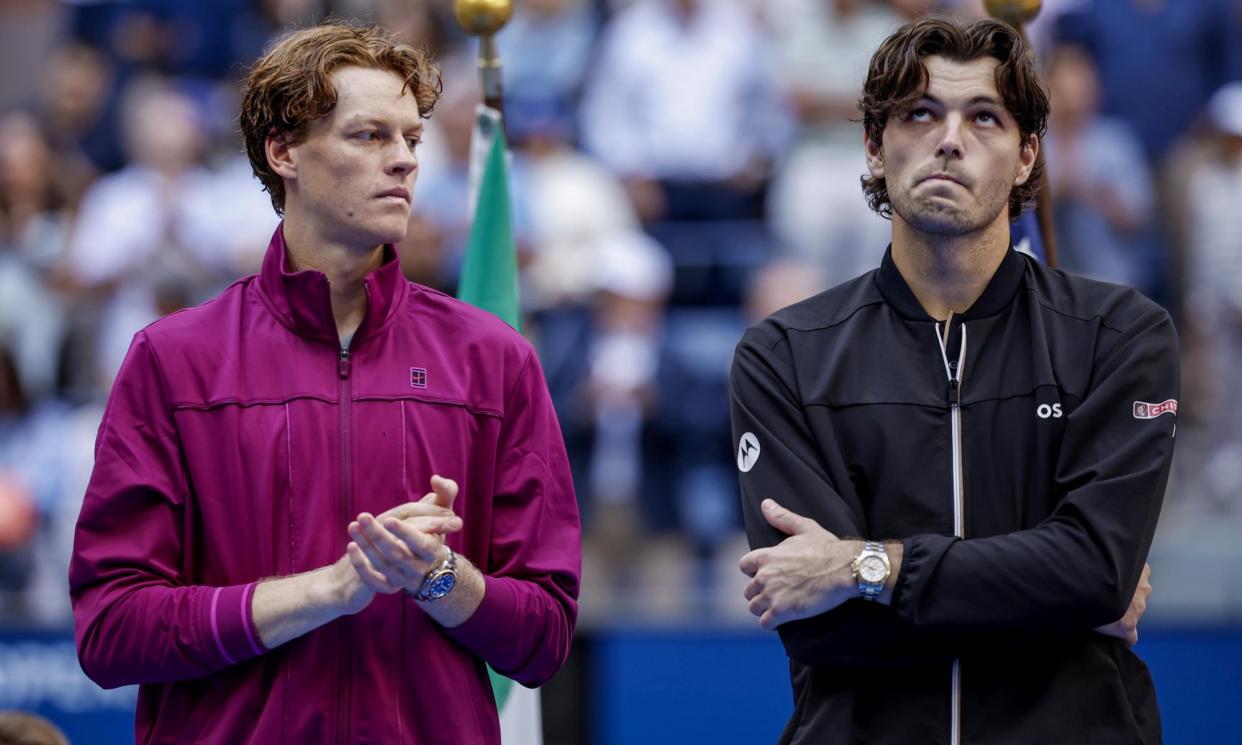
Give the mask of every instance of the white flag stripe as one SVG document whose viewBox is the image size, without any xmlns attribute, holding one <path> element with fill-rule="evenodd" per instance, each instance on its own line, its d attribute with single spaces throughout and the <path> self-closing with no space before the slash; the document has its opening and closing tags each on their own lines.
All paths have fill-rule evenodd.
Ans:
<svg viewBox="0 0 1242 745">
<path fill-rule="evenodd" d="M 511 688 L 503 707 L 499 713 L 502 745 L 542 745 L 543 741 L 542 732 L 540 691 L 515 684 Z"/>
</svg>

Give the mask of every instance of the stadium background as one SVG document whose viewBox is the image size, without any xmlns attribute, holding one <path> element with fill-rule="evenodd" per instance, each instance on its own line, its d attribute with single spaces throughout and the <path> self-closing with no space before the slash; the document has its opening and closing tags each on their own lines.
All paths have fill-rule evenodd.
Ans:
<svg viewBox="0 0 1242 745">
<path fill-rule="evenodd" d="M 733 345 L 751 320 L 877 264 L 889 225 L 866 210 L 857 180 L 864 167 L 854 104 L 870 50 L 901 21 L 938 9 L 981 14 L 977 0 L 518 0 L 516 18 L 500 33 L 526 331 L 539 347 L 571 455 L 584 519 L 584 587 L 578 639 L 568 667 L 543 694 L 546 743 L 773 742 L 791 707 L 783 651 L 745 612 L 736 561 L 743 551 L 728 425 L 726 376 Z M 0 3 L 0 707 L 41 711 L 80 744 L 130 741 L 134 690 L 100 691 L 79 672 L 73 651 L 64 574 L 106 390 L 134 331 L 162 314 L 200 302 L 255 268 L 276 221 L 242 154 L 235 123 L 239 76 L 275 33 L 330 14 L 379 22 L 410 42 L 431 46 L 444 69 L 445 93 L 428 129 L 402 265 L 410 278 L 452 293 L 467 237 L 469 127 L 478 95 L 473 44 L 456 29 L 447 0 L 10 0 Z M 1242 699 L 1242 372 L 1242 5 L 1238 0 L 1048 0 L 1030 32 L 1051 85 L 1054 113 L 1046 143 L 1061 264 L 1070 270 L 1136 286 L 1171 310 L 1184 342 L 1178 453 L 1152 558 L 1154 591 L 1138 648 L 1156 677 L 1169 744 L 1238 741 L 1233 719 Z"/>
</svg>

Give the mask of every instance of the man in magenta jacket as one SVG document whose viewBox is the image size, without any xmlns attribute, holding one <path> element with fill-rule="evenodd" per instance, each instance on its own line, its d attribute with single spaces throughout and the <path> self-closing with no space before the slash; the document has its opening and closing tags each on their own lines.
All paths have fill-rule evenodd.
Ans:
<svg viewBox="0 0 1242 745">
<path fill-rule="evenodd" d="M 251 162 L 284 221 L 273 237 L 260 274 L 239 280 L 209 303 L 162 319 L 137 334 L 112 391 L 96 445 L 96 463 L 77 528 L 70 578 L 80 661 L 89 676 L 104 687 L 140 683 L 135 732 L 140 742 L 267 743 L 299 742 L 497 743 L 500 729 L 484 662 L 525 685 L 540 685 L 557 671 L 568 653 L 575 623 L 580 569 L 579 519 L 563 443 L 539 364 L 529 344 L 496 317 L 403 279 L 392 245 L 404 237 L 417 170 L 416 144 L 440 89 L 439 74 L 421 52 L 394 43 L 377 29 L 332 24 L 291 33 L 255 64 L 246 82 L 241 124 Z"/>
</svg>

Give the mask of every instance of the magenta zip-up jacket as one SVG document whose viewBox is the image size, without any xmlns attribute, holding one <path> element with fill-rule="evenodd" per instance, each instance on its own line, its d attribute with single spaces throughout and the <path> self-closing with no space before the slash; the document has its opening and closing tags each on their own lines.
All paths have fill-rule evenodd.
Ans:
<svg viewBox="0 0 1242 745">
<path fill-rule="evenodd" d="M 340 349 L 324 274 L 288 271 L 282 230 L 276 230 L 260 274 L 237 281 L 214 300 L 158 321 L 137 334 L 113 387 L 97 440 L 95 465 L 79 520 L 69 575 L 79 657 L 84 671 L 104 688 L 140 683 L 135 736 L 139 743 L 444 743 L 499 743 L 498 718 L 484 663 L 530 687 L 547 681 L 567 658 L 576 619 L 580 566 L 579 516 L 562 438 L 537 358 L 527 341 L 494 316 L 404 279 L 390 246 L 384 264 L 364 279 L 368 311 L 346 353 Z M 440 627 L 403 593 L 376 596 L 370 606 L 269 651 L 263 647 L 252 620 L 251 599 L 258 580 L 316 569 L 340 559 L 349 540 L 346 528 L 359 512 L 378 513 L 426 494 L 433 472 L 456 479 L 461 487 L 454 507 L 465 527 L 446 541 L 485 573 L 485 599 L 471 618 L 454 630 Z"/>
</svg>

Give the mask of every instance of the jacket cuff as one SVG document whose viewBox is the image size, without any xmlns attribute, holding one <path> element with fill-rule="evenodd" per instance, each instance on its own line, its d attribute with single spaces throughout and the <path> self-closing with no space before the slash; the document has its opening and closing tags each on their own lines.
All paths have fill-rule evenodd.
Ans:
<svg viewBox="0 0 1242 745">
<path fill-rule="evenodd" d="M 509 580 L 483 575 L 484 587 L 484 596 L 478 608 L 465 622 L 451 629 L 444 629 L 446 634 L 484 660 L 492 659 L 517 627 L 516 613 L 518 602 L 517 590 Z"/>
<path fill-rule="evenodd" d="M 208 646 L 227 664 L 233 664 L 263 654 L 266 650 L 261 643 L 254 623 L 252 611 L 252 598 L 257 581 L 249 584 L 210 588 L 200 608 L 200 622 L 204 637 L 208 639 Z"/>
<path fill-rule="evenodd" d="M 902 567 L 895 586 L 892 606 L 899 617 L 916 625 L 921 624 L 920 612 L 925 604 L 922 596 L 931 576 L 935 571 L 951 546 L 961 538 L 930 534 L 924 534 L 903 540 L 904 551 Z"/>
<path fill-rule="evenodd" d="M 894 586 L 890 606 L 895 612 L 898 608 L 898 606 L 906 587 L 908 577 L 910 573 L 910 567 L 913 557 L 913 541 L 910 537 L 902 540 L 903 552 L 902 562 L 894 582 Z"/>
</svg>

